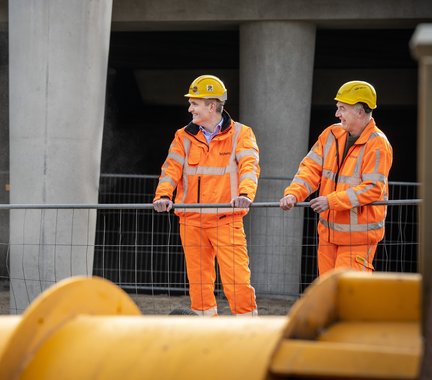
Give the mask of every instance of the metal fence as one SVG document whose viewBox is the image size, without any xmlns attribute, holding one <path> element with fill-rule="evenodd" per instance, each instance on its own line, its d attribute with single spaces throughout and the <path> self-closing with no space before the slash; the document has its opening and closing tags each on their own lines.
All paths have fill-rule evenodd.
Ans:
<svg viewBox="0 0 432 380">
<path fill-rule="evenodd" d="M 21 255 L 15 265 L 19 270 L 10 271 L 8 275 L 10 280 L 22 280 L 27 289 L 33 282 L 42 290 L 59 279 L 76 274 L 77 268 L 74 257 L 81 255 L 86 264 L 79 270 L 109 279 L 135 296 L 147 296 L 147 302 L 154 304 L 145 312 L 158 314 L 156 303 L 163 303 L 166 298 L 171 299 L 188 294 L 188 285 L 177 217 L 171 213 L 159 214 L 153 211 L 151 203 L 157 182 L 157 176 L 127 176 L 107 175 L 101 177 L 99 205 L 40 205 L 16 207 L 4 205 L 22 224 L 22 235 L 0 244 L 8 250 L 6 261 L 8 271 L 11 254 Z M 252 281 L 257 290 L 258 297 L 265 297 L 268 305 L 271 299 L 283 299 L 285 307 L 280 310 L 285 314 L 290 302 L 294 301 L 317 276 L 316 254 L 317 242 L 316 228 L 317 215 L 310 211 L 307 200 L 288 213 L 278 209 L 278 202 L 256 203 L 245 218 L 245 228 L 251 260 Z M 376 271 L 417 272 L 417 183 L 392 183 L 390 185 L 390 194 L 385 237 L 378 247 L 374 263 Z M 276 236 L 271 226 L 278 225 L 282 234 L 291 234 L 290 226 L 293 220 L 303 225 L 298 260 L 286 261 L 293 247 L 282 242 L 291 240 Z M 70 220 L 71 229 L 66 240 L 62 239 L 60 220 Z M 281 291 L 272 285 L 271 280 L 288 282 L 289 291 Z M 96 211 L 96 228 L 94 234 L 84 231 L 92 228 L 90 213 Z M 221 283 L 218 276 L 216 287 L 217 299 L 224 300 Z M 30 224 L 36 231 L 31 238 L 25 237 Z M 258 222 L 263 239 L 257 239 L 254 234 Z M 48 237 L 42 232 L 49 224 L 51 229 Z M 253 253 L 258 251 L 266 253 L 258 259 Z M 85 239 L 77 239 L 74 234 L 86 235 Z M 32 259 L 25 261 L 30 248 Z M 15 311 L 19 312 L 23 309 L 15 303 Z M 30 301 L 32 292 L 26 289 Z M 281 266 L 285 271 L 281 280 Z M 15 302 L 11 298 L 11 311 Z M 25 268 L 29 265 L 34 266 L 32 270 Z M 48 279 L 44 283 L 41 278 Z"/>
<path fill-rule="evenodd" d="M 156 214 L 151 211 L 125 210 L 120 211 L 106 210 L 99 210 L 96 247 L 104 247 L 96 250 L 95 257 L 94 273 L 111 279 L 125 288 L 132 288 L 141 290 L 181 292 L 187 292 L 187 282 L 181 245 L 179 237 L 177 218 L 171 214 L 167 215 Z M 378 271 L 417 272 L 417 206 L 410 201 L 417 199 L 418 183 L 392 182 L 389 185 L 389 199 L 407 201 L 389 206 L 386 224 L 386 235 L 378 247 L 374 264 Z M 105 175 L 101 177 L 100 203 L 151 203 L 157 183 L 157 176 L 141 176 Z M 298 292 L 292 296 L 298 296 L 317 276 L 316 252 L 317 242 L 316 228 L 317 222 L 316 215 L 306 206 L 303 213 L 294 211 L 293 218 L 303 218 L 303 234 L 300 277 L 296 280 L 298 284 Z M 253 238 L 253 225 L 257 215 L 256 207 L 253 207 L 245 219 L 245 225 L 249 251 L 253 251 L 252 246 L 260 243 Z M 264 212 L 260 211 L 260 219 L 265 226 L 270 219 L 279 218 L 282 225 L 286 224 L 287 213 L 280 212 L 276 214 L 270 211 L 272 207 L 267 207 Z M 281 178 L 260 178 L 260 181 L 272 182 L 281 180 Z M 263 251 L 275 251 L 273 246 L 264 246 Z M 268 271 L 265 275 L 271 277 L 271 263 L 267 263 Z M 288 185 L 290 178 L 282 178 Z M 252 275 L 258 268 L 252 267 Z M 137 246 L 142 253 L 138 255 Z M 290 233 L 283 228 L 283 233 Z M 219 284 L 216 290 L 222 289 Z M 279 294 L 268 294 L 275 297 Z M 273 244 L 281 244 L 276 240 Z"/>
</svg>

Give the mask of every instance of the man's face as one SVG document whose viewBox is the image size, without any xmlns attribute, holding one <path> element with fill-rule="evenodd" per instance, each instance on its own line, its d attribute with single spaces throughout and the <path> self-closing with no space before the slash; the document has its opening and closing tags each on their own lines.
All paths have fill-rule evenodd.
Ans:
<svg viewBox="0 0 432 380">
<path fill-rule="evenodd" d="M 192 122 L 197 125 L 204 125 L 210 118 L 210 112 L 211 104 L 207 105 L 205 104 L 205 100 L 198 98 L 189 98 L 189 105 L 190 103 L 188 110 L 192 115 Z"/>
<path fill-rule="evenodd" d="M 348 132 L 352 134 L 352 133 L 357 131 L 360 118 L 360 113 L 359 108 L 355 107 L 355 106 L 340 102 L 337 102 L 336 105 L 337 109 L 335 115 L 338 119 L 339 118 L 343 128 Z"/>
</svg>

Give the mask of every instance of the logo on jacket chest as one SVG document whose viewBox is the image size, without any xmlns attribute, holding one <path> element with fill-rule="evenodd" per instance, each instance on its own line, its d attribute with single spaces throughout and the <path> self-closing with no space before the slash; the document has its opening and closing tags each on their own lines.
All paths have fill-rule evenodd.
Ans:
<svg viewBox="0 0 432 380">
<path fill-rule="evenodd" d="M 226 156 L 231 154 L 231 152 L 219 152 L 219 155 L 222 156 Z"/>
</svg>

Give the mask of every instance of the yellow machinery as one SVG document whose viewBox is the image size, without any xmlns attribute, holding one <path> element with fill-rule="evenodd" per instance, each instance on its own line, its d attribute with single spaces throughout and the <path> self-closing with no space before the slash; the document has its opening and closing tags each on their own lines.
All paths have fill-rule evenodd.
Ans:
<svg viewBox="0 0 432 380">
<path fill-rule="evenodd" d="M 0 379 L 78 379 L 82 380 L 93 379 L 240 379 L 306 378 L 347 379 L 417 379 L 422 355 L 420 325 L 421 280 L 420 275 L 398 274 L 369 274 L 336 271 L 315 281 L 295 304 L 287 317 L 231 317 L 205 318 L 186 316 L 143 316 L 128 295 L 109 281 L 99 278 L 77 277 L 61 281 L 39 296 L 21 316 L 0 316 Z"/>
</svg>

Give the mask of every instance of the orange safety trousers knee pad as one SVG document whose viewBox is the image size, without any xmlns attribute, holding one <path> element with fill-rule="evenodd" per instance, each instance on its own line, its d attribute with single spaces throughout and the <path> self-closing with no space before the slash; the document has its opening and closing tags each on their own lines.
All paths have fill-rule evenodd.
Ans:
<svg viewBox="0 0 432 380">
<path fill-rule="evenodd" d="M 318 249 L 318 264 L 319 274 L 321 275 L 335 268 L 349 268 L 359 271 L 373 272 L 374 268 L 372 264 L 377 247 L 377 244 L 351 245 L 337 245 L 326 241 L 320 238 Z"/>
<path fill-rule="evenodd" d="M 227 297 L 232 314 L 244 314 L 256 310 L 256 303 L 255 290 L 250 284 L 250 273 L 245 234 L 242 221 L 234 221 L 226 224 L 220 224 L 214 227 L 206 228 L 184 224 L 180 224 L 180 234 L 185 255 L 191 303 L 192 310 L 201 310 L 218 309 L 214 293 L 216 276 L 215 265 L 215 258 L 217 258 L 224 292 Z"/>
</svg>

